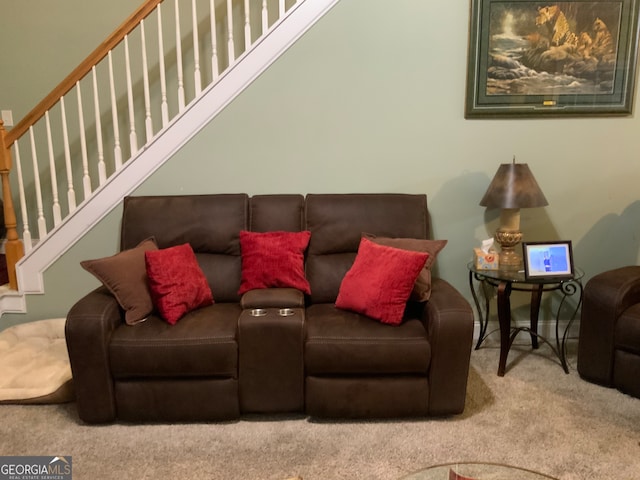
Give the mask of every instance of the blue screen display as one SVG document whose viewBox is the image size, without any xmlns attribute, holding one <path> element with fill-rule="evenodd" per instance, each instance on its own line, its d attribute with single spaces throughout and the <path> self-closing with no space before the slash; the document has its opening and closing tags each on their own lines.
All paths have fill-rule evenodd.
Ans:
<svg viewBox="0 0 640 480">
<path fill-rule="evenodd" d="M 569 250 L 567 245 L 542 245 L 538 246 L 528 246 L 529 275 L 535 275 L 570 274 L 571 270 L 569 260 Z"/>
</svg>

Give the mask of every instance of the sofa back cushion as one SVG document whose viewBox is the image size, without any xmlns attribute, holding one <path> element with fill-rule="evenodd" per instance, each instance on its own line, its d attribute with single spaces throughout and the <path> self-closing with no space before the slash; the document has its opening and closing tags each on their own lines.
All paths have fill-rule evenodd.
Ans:
<svg viewBox="0 0 640 480">
<path fill-rule="evenodd" d="M 299 194 L 282 194 L 278 195 L 256 195 L 251 197 L 250 202 L 250 231 L 255 232 L 286 231 L 291 232 L 298 232 L 304 230 L 304 196 Z"/>
<path fill-rule="evenodd" d="M 239 240 L 239 232 L 248 228 L 249 210 L 249 200 L 247 194 L 213 194 L 215 195 L 151 196 L 131 196 L 124 199 L 123 214 L 121 228 L 121 250 L 127 249 L 137 245 L 141 240 L 153 236 L 161 249 L 186 243 L 190 244 L 211 288 L 216 302 L 239 301 L 238 291 L 241 275 L 241 256 Z"/>
<path fill-rule="evenodd" d="M 342 280 L 354 261 L 363 232 L 385 237 L 395 237 L 424 239 L 428 237 L 429 229 L 426 195 L 396 194 L 308 194 L 306 198 L 305 218 L 307 230 L 311 231 L 311 237 L 307 255 L 306 272 L 311 288 L 311 302 L 316 303 L 335 302 Z"/>
</svg>

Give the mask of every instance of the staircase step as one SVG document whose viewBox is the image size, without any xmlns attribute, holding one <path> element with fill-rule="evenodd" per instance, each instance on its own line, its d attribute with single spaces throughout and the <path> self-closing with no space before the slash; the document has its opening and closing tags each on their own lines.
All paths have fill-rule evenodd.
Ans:
<svg viewBox="0 0 640 480">
<path fill-rule="evenodd" d="M 10 288 L 8 284 L 0 285 L 0 316 L 5 313 L 26 313 L 26 299 L 24 294 Z"/>
</svg>

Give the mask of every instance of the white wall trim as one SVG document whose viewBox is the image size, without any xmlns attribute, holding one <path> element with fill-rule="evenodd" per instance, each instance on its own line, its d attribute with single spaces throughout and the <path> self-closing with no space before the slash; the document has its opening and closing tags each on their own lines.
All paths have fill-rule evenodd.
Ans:
<svg viewBox="0 0 640 480">
<path fill-rule="evenodd" d="M 9 289 L 8 286 L 0 286 L 0 314 L 5 313 L 26 313 L 26 301 L 24 295 Z"/>
<path fill-rule="evenodd" d="M 43 278 L 44 271 L 121 202 L 123 197 L 132 192 L 214 118 L 236 97 L 340 0 L 306 0 L 292 8 L 286 19 L 273 27 L 256 45 L 252 50 L 245 54 L 213 84 L 203 91 L 202 96 L 195 100 L 165 128 L 161 131 L 88 199 L 80 204 L 77 209 L 21 259 L 17 266 L 17 276 L 20 293 L 31 294 L 43 294 L 45 289 Z"/>
</svg>

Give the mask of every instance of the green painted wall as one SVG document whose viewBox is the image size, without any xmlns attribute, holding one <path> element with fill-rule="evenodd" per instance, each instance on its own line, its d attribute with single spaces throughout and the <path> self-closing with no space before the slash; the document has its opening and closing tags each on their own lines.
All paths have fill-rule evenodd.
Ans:
<svg viewBox="0 0 640 480">
<path fill-rule="evenodd" d="M 2 47 L 2 60 L 0 64 L 0 109 L 12 109 L 15 123 L 22 118 L 84 59 L 132 13 L 143 0 L 111 0 L 107 2 L 90 2 L 83 0 L 0 0 L 0 43 Z"/>
<path fill-rule="evenodd" d="M 277 193 L 300 192 L 404 192 L 428 194 L 434 238 L 450 240 L 438 261 L 439 273 L 469 297 L 466 263 L 470 261 L 472 248 L 493 234 L 499 213 L 477 205 L 499 164 L 516 160 L 528 163 L 550 203 L 548 207 L 522 211 L 522 228 L 527 240 L 571 239 L 576 262 L 588 277 L 608 268 L 639 262 L 640 208 L 636 187 L 640 174 L 640 122 L 637 117 L 494 120 L 465 120 L 463 116 L 466 72 L 469 2 L 451 2 L 434 12 L 433 3 L 420 0 L 343 0 L 216 118 L 135 192 L 139 194 L 219 192 Z M 78 266 L 79 260 L 114 254 L 118 244 L 119 208 L 45 272 L 46 295 L 28 297 L 28 315 L 3 315 L 2 326 L 36 318 L 63 316 L 75 300 L 98 284 Z M 123 1 L 92 5 L 92 9 L 125 10 Z M 20 46 L 22 58 L 34 55 L 36 42 Z M 0 0 L 0 7 L 28 3 L 51 4 L 45 1 L 18 2 Z M 5 80 L 0 80 L 0 107 L 7 97 Z M 78 14 L 76 22 L 91 22 L 94 16 Z M 12 87 L 22 103 L 22 88 Z M 55 5 L 83 3 L 59 0 Z M 79 36 L 93 29 L 83 27 Z"/>
</svg>

